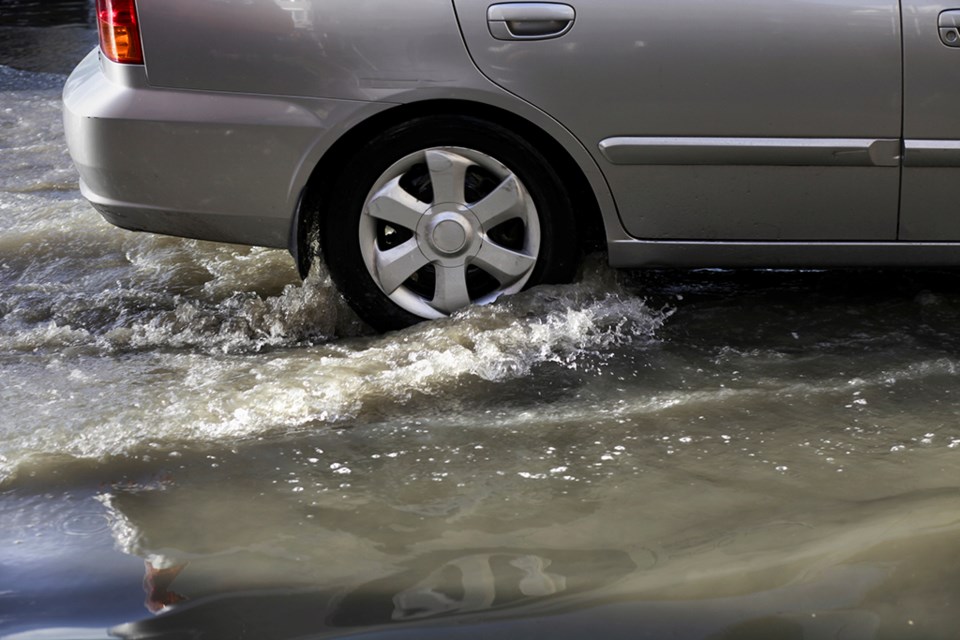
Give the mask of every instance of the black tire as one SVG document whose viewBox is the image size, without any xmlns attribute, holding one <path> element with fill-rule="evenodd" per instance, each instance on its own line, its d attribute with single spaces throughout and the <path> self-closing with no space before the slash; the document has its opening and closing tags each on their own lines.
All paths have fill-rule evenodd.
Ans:
<svg viewBox="0 0 960 640">
<path fill-rule="evenodd" d="M 537 148 L 505 127 L 475 117 L 444 115 L 417 118 L 388 129 L 372 139 L 346 162 L 321 206 L 319 223 L 321 250 L 334 283 L 356 313 L 376 330 L 383 331 L 408 327 L 432 316 L 399 305 L 386 294 L 371 271 L 369 251 L 383 251 L 381 233 L 402 238 L 403 232 L 419 243 L 425 237 L 388 223 L 376 232 L 376 248 L 361 250 L 361 219 L 373 189 L 398 162 L 417 153 L 455 147 L 490 158 L 512 172 L 535 207 L 535 221 L 526 213 L 529 223 L 520 220 L 521 230 L 506 231 L 503 224 L 482 236 L 499 248 L 492 240 L 494 231 L 502 235 L 504 244 L 515 235 L 529 234 L 539 224 L 539 246 L 534 265 L 527 268 L 523 289 L 546 283 L 567 283 L 575 276 L 581 257 L 572 203 L 561 177 Z M 433 186 L 429 175 L 417 177 L 415 167 L 396 180 L 409 180 L 404 190 L 426 204 L 431 203 Z M 485 176 L 483 167 L 471 167 L 464 193 L 464 201 L 469 206 L 471 194 L 481 196 L 498 178 Z M 471 301 L 483 300 L 483 287 L 499 281 L 471 266 L 465 268 L 463 278 L 469 280 Z M 401 284 L 401 289 L 419 291 L 422 296 L 429 297 L 431 265 Z M 367 215 L 363 224 L 382 224 Z M 428 238 L 439 238 L 434 226 Z"/>
</svg>

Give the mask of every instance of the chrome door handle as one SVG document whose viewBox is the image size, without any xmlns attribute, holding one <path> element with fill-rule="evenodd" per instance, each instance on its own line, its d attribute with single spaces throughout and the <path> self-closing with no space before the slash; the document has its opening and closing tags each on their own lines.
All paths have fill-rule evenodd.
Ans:
<svg viewBox="0 0 960 640">
<path fill-rule="evenodd" d="M 960 47 L 960 10 L 949 10 L 940 13 L 938 23 L 941 40 L 946 46 L 957 48 Z"/>
<path fill-rule="evenodd" d="M 490 5 L 487 12 L 487 20 L 491 35 L 497 40 L 530 40 L 556 38 L 565 34 L 573 27 L 576 15 L 573 7 L 565 4 L 534 2 L 517 2 Z"/>
</svg>

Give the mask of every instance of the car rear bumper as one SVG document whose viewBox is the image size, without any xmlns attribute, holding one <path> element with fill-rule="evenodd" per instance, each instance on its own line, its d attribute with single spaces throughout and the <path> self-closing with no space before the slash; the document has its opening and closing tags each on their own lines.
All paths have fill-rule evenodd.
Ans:
<svg viewBox="0 0 960 640">
<path fill-rule="evenodd" d="M 290 231 L 301 192 L 320 157 L 341 131 L 390 105 L 382 103 L 163 89 L 149 86 L 143 67 L 120 65 L 102 59 L 94 49 L 69 76 L 63 92 L 65 132 L 70 153 L 80 173 L 82 193 L 108 221 L 123 228 L 218 241 L 286 248 L 290 245 Z"/>
</svg>

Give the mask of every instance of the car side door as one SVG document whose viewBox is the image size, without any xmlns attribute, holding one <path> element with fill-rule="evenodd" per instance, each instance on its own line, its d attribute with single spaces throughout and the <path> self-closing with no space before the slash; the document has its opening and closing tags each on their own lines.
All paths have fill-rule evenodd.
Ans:
<svg viewBox="0 0 960 640">
<path fill-rule="evenodd" d="M 960 121 L 960 84 L 957 79 L 960 68 L 960 1 L 952 3 L 942 0 L 902 0 L 903 7 L 904 71 L 904 161 L 900 232 L 900 239 L 907 241 L 960 241 Z"/>
<path fill-rule="evenodd" d="M 612 188 L 623 225 L 632 236 L 645 239 L 780 241 L 888 241 L 897 238 L 901 120 L 901 58 L 899 1 L 895 0 L 570 0 L 544 3 L 454 0 L 466 43 L 477 66 L 492 81 L 543 110 L 573 132 L 593 155 Z"/>
</svg>

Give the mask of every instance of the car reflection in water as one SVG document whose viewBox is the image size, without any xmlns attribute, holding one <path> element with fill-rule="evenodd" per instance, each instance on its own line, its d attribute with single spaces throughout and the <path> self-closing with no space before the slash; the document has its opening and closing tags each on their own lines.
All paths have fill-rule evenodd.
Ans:
<svg viewBox="0 0 960 640">
<path fill-rule="evenodd" d="M 195 493 L 196 511 L 178 502 L 180 488 L 167 477 L 134 488 L 118 487 L 97 497 L 107 510 L 116 544 L 124 552 L 145 559 L 145 607 L 159 616 L 116 627 L 111 632 L 121 637 L 248 637 L 261 639 L 335 635 L 369 628 L 419 626 L 481 615 L 534 616 L 541 612 L 581 607 L 583 600 L 639 570 L 631 555 L 621 550 L 494 547 L 445 550 L 443 537 L 417 514 L 397 511 L 392 525 L 405 533 L 370 526 L 368 521 L 343 512 L 316 510 L 309 533 L 297 526 L 303 515 L 301 502 L 253 497 L 199 501 Z"/>
<path fill-rule="evenodd" d="M 144 582 L 148 608 L 160 616 L 113 628 L 112 633 L 122 638 L 163 637 L 250 637 L 259 639 L 338 636 L 349 630 L 387 628 L 402 623 L 461 620 L 469 614 L 515 613 L 522 608 L 524 616 L 561 612 L 581 606 L 577 597 L 616 582 L 637 569 L 627 554 L 616 550 L 541 550 L 500 549 L 478 550 L 460 555 L 441 551 L 411 560 L 407 570 L 351 588 L 272 588 L 203 595 L 194 600 L 190 594 L 176 591 L 178 577 L 189 573 L 189 562 L 158 569 L 146 562 L 147 572 Z M 480 622 L 473 615 L 469 622 Z"/>
<path fill-rule="evenodd" d="M 305 0 L 275 0 L 276 4 L 282 9 L 290 13 L 293 23 L 295 29 L 311 29 L 313 26 L 313 19 L 310 10 L 310 4 Z"/>
<path fill-rule="evenodd" d="M 99 497 L 108 510 L 118 547 L 146 561 L 147 608 L 160 614 L 113 628 L 110 633 L 122 638 L 255 638 L 259 640 L 332 637 L 487 638 L 496 632 L 507 637 L 583 638 L 602 628 L 604 638 L 612 638 L 875 637 L 889 613 L 888 594 L 956 553 L 956 492 L 945 489 L 844 506 L 833 519 L 821 517 L 813 527 L 801 508 L 793 518 L 737 527 L 726 521 L 670 536 L 655 548 L 627 537 L 610 538 L 602 526 L 614 517 L 612 512 L 590 513 L 561 528 L 539 511 L 539 519 L 504 523 L 488 517 L 467 523 L 442 510 L 433 513 L 388 507 L 389 515 L 374 527 L 367 509 L 316 508 L 309 503 L 251 491 L 228 495 L 207 485 L 192 489 L 161 479 L 155 486 L 117 487 Z M 594 539 L 598 548 L 563 549 L 564 541 Z M 461 541 L 483 539 L 488 547 L 460 546 Z M 931 615 L 952 615 L 932 604 Z M 925 592 L 932 603 L 940 596 Z"/>
</svg>

